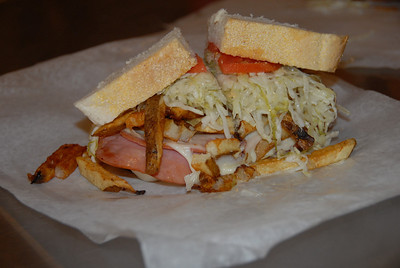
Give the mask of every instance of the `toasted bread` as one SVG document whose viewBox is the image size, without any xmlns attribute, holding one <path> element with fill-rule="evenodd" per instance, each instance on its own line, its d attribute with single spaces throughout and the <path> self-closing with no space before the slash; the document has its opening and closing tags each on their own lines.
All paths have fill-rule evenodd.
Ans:
<svg viewBox="0 0 400 268">
<path fill-rule="evenodd" d="M 314 32 L 301 29 L 294 25 L 278 23 L 274 21 L 264 18 L 245 17 L 240 15 L 229 15 L 226 10 L 222 9 L 212 15 L 208 23 L 208 40 L 216 45 L 221 52 L 231 55 L 259 60 L 318 71 L 335 72 L 347 42 L 348 36 L 341 36 L 333 34 L 321 33 Z"/>
<path fill-rule="evenodd" d="M 75 103 L 75 106 L 80 110 L 96 125 L 102 125 L 110 122 L 127 109 L 134 107 L 154 95 L 160 92 L 179 78 L 194 66 L 197 62 L 196 56 L 183 37 L 179 29 L 175 28 L 157 43 L 147 50 L 128 61 L 125 67 L 121 70 L 112 74 L 105 80 L 99 84 L 95 91 Z"/>
</svg>

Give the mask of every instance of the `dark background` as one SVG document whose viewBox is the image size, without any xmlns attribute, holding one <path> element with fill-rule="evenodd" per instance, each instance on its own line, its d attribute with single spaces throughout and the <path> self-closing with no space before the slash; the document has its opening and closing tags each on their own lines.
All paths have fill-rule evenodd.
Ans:
<svg viewBox="0 0 400 268">
<path fill-rule="evenodd" d="M 15 70 L 20 69 L 45 60 L 94 46 L 101 43 L 133 37 L 156 32 L 164 29 L 167 24 L 216 0 L 140 0 L 85 0 L 79 1 L 73 0 L 69 1 L 57 0 L 0 0 L 0 32 L 1 36 L 0 47 L 0 75 Z"/>
<path fill-rule="evenodd" d="M 70 0 L 0 0 L 0 75 L 30 66 L 36 63 L 62 55 L 74 52 L 107 42 L 158 32 L 166 28 L 166 25 L 217 0 L 115 0 Z M 344 80 L 362 88 L 377 91 L 400 100 L 400 70 L 396 70 L 384 68 L 375 69 L 365 68 L 338 69 L 336 74 Z"/>
</svg>

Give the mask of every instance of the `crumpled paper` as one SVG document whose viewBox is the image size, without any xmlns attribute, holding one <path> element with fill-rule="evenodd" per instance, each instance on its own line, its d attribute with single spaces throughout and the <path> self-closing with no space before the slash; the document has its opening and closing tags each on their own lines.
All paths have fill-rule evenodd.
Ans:
<svg viewBox="0 0 400 268">
<path fill-rule="evenodd" d="M 209 16 L 224 7 L 231 14 L 240 14 L 246 16 L 252 15 L 256 17 L 262 16 L 283 23 L 295 24 L 304 29 L 350 36 L 341 63 L 340 68 L 361 67 L 366 68 L 400 68 L 400 30 L 400 4 L 392 1 L 387 2 L 383 1 L 362 1 L 340 0 L 293 0 L 289 1 L 273 0 L 266 1 L 262 0 L 224 0 L 214 2 L 197 12 L 189 15 L 173 23 L 176 26 L 181 27 L 184 33 L 201 34 L 206 36 L 207 28 L 206 24 Z"/>
<path fill-rule="evenodd" d="M 399 174 L 400 170 L 400 143 L 399 102 L 375 92 L 359 89 L 331 75 L 323 75 L 325 83 L 337 92 L 338 102 L 352 113 L 348 116 L 341 115 L 335 127 L 341 133 L 335 142 L 354 137 L 358 144 L 350 158 L 344 162 L 312 171 L 310 178 L 300 173 L 283 174 L 255 179 L 237 186 L 231 192 L 204 194 L 195 191 L 187 193 L 184 188 L 158 183 L 148 183 L 135 179 L 129 172 L 121 174 L 138 190 L 146 190 L 146 195 L 138 196 L 127 193 L 111 193 L 101 192 L 80 175 L 78 170 L 65 180 L 54 179 L 48 183 L 37 185 L 30 185 L 25 174 L 33 171 L 45 160 L 48 155 L 64 143 L 87 143 L 90 122 L 73 106 L 73 102 L 85 95 L 110 73 L 123 66 L 125 60 L 146 49 L 163 35 L 155 35 L 110 43 L 56 59 L 0 77 L 0 131 L 2 139 L 0 153 L 2 164 L 0 171 L 0 186 L 10 192 L 24 204 L 56 220 L 79 230 L 92 240 L 101 243 L 119 236 L 135 237 L 140 243 L 146 267 L 215 267 L 244 263 L 264 257 L 274 245 L 320 223 L 400 194 Z M 190 43 L 201 54 L 203 35 L 194 33 L 185 35 Z"/>
</svg>

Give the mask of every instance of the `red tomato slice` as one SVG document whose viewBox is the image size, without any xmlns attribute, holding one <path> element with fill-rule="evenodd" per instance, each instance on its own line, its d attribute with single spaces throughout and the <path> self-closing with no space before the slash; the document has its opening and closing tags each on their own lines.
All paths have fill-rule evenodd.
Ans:
<svg viewBox="0 0 400 268">
<path fill-rule="evenodd" d="M 249 73 L 258 73 L 262 72 L 267 73 L 272 72 L 280 68 L 281 64 L 276 64 L 264 61 L 258 61 L 250 59 L 233 56 L 225 54 L 221 54 L 218 60 L 218 63 L 222 72 L 225 74 Z"/>
<path fill-rule="evenodd" d="M 188 72 L 189 73 L 198 73 L 207 72 L 207 69 L 201 57 L 199 57 L 196 53 L 197 60 L 197 64 L 191 68 Z"/>
<path fill-rule="evenodd" d="M 218 48 L 214 43 L 209 42 L 208 45 L 207 49 L 211 52 L 216 53 L 221 53 Z"/>
<path fill-rule="evenodd" d="M 209 43 L 208 50 L 215 53 L 219 53 L 218 64 L 223 74 L 258 73 L 263 72 L 267 73 L 272 72 L 280 68 L 281 66 L 280 64 L 272 63 L 265 61 L 261 61 L 229 55 L 224 53 L 221 53 L 218 49 L 213 43 Z"/>
</svg>

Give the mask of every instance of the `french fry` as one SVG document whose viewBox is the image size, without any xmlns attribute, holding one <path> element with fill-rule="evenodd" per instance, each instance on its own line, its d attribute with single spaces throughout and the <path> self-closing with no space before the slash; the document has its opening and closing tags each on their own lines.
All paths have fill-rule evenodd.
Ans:
<svg viewBox="0 0 400 268">
<path fill-rule="evenodd" d="M 210 171 L 210 173 L 213 177 L 217 177 L 220 176 L 220 171 L 219 167 L 216 162 L 215 159 L 216 158 L 208 158 L 205 163 Z"/>
<path fill-rule="evenodd" d="M 216 163 L 215 158 L 213 158 L 209 153 L 205 153 L 203 154 L 193 154 L 192 159 L 191 166 L 196 170 L 206 174 L 213 177 L 217 177 L 220 176 L 220 171 L 218 166 Z"/>
<path fill-rule="evenodd" d="M 211 170 L 209 168 L 206 163 L 207 159 L 211 159 L 211 155 L 207 153 L 203 153 L 205 154 L 193 154 L 192 159 L 191 165 L 195 170 L 200 171 L 207 174 L 207 175 L 211 176 L 213 175 Z"/>
<path fill-rule="evenodd" d="M 278 172 L 282 172 L 292 170 L 298 167 L 298 164 L 295 162 L 291 162 L 287 161 L 284 159 L 271 158 L 267 158 L 267 159 L 262 160 L 251 165 L 255 170 L 262 175 L 268 175 L 273 174 Z"/>
<path fill-rule="evenodd" d="M 57 150 L 48 157 L 45 162 L 41 164 L 34 174 L 27 174 L 29 180 L 31 184 L 36 183 L 44 183 L 49 181 L 55 177 L 62 179 L 66 178 L 76 169 L 77 165 L 75 158 L 82 155 L 86 150 L 86 146 L 81 146 L 77 144 L 65 144 L 60 146 Z"/>
<path fill-rule="evenodd" d="M 181 128 L 179 125 L 175 124 L 174 120 L 165 118 L 164 129 L 164 137 L 174 141 L 178 141 L 180 137 L 182 129 Z"/>
<path fill-rule="evenodd" d="M 220 134 L 224 133 L 224 131 L 223 129 L 219 130 L 217 130 L 208 126 L 203 126 L 201 122 L 200 122 L 195 125 L 195 130 L 199 132 L 208 133 L 216 133 Z M 231 117 L 227 116 L 226 119 L 230 133 L 233 134 L 235 133 L 234 122 Z M 217 120 L 217 124 L 220 125 L 222 125 L 222 119 L 219 117 Z"/>
<path fill-rule="evenodd" d="M 138 112 L 130 113 L 125 122 L 126 127 L 131 129 L 132 128 L 139 127 L 143 127 L 144 126 L 145 116 L 144 111 L 136 111 Z"/>
<path fill-rule="evenodd" d="M 190 129 L 184 125 L 184 121 L 178 121 L 178 123 L 171 119 L 166 118 L 165 120 L 164 129 L 164 137 L 174 141 L 182 141 L 186 142 L 190 140 L 190 138 L 194 135 L 196 131 Z"/>
<path fill-rule="evenodd" d="M 301 151 L 305 151 L 314 145 L 314 138 L 310 136 L 304 128 L 301 128 L 295 124 L 292 118 L 289 114 L 285 114 L 281 122 L 282 128 L 289 133 L 289 134 L 296 142 L 295 147 Z"/>
<path fill-rule="evenodd" d="M 201 171 L 199 180 L 199 184 L 194 185 L 193 189 L 197 189 L 202 192 L 218 192 L 231 190 L 238 182 L 247 181 L 257 176 L 264 175 L 270 175 L 279 172 L 293 170 L 298 167 L 298 163 L 286 161 L 285 159 L 277 159 L 275 158 L 262 160 L 255 163 L 250 166 L 243 165 L 237 168 L 235 173 L 221 176 L 213 176 L 211 172 L 207 172 L 207 168 L 209 168 L 205 163 L 209 156 L 205 154 L 201 157 L 195 159 L 195 163 L 199 169 L 194 168 Z M 348 158 L 356 145 L 356 140 L 352 138 L 341 142 L 337 144 L 328 146 L 322 149 L 315 151 L 308 155 L 307 168 L 311 170 L 339 162 Z M 303 161 L 306 161 L 305 157 Z"/>
<path fill-rule="evenodd" d="M 351 138 L 336 144 L 328 146 L 322 149 L 312 152 L 308 157 L 307 165 L 307 169 L 311 170 L 332 164 L 343 160 L 348 158 L 351 153 L 356 145 L 356 140 L 353 138 Z M 277 159 L 265 159 L 257 162 L 251 165 L 259 174 L 264 175 L 272 174 L 274 173 L 292 170 L 298 167 L 298 163 L 286 161 L 285 159 Z M 303 161 L 307 161 L 304 158 Z"/>
<path fill-rule="evenodd" d="M 228 191 L 230 190 L 237 185 L 237 181 L 235 175 L 233 174 L 222 176 L 214 177 L 204 173 L 200 173 L 199 179 L 200 183 L 193 186 L 193 189 L 197 189 L 201 192 L 219 192 Z"/>
<path fill-rule="evenodd" d="M 197 114 L 191 111 L 185 110 L 181 108 L 177 107 L 167 107 L 166 109 L 166 113 L 167 117 L 177 120 L 189 120 L 201 117 L 202 115 Z"/>
<path fill-rule="evenodd" d="M 256 130 L 256 127 L 243 120 L 239 123 L 239 125 L 237 131 L 238 136 L 239 134 L 240 139 L 244 139 L 248 134 Z"/>
<path fill-rule="evenodd" d="M 270 150 L 274 148 L 275 144 L 276 143 L 265 141 L 267 140 L 261 140 L 256 146 L 255 150 L 256 156 L 256 160 L 258 161 L 264 157 Z"/>
<path fill-rule="evenodd" d="M 310 170 L 336 163 L 348 158 L 352 152 L 357 143 L 355 139 L 351 138 L 334 145 L 328 146 L 322 149 L 312 152 L 308 158 L 307 167 Z"/>
<path fill-rule="evenodd" d="M 137 191 L 125 180 L 110 172 L 105 169 L 99 164 L 94 162 L 87 156 L 76 157 L 80 173 L 90 182 L 98 188 L 103 191 L 112 192 L 127 191 L 139 195 L 143 195 L 146 191 Z"/>
<path fill-rule="evenodd" d="M 258 175 L 254 168 L 243 165 L 243 166 L 238 167 L 234 173 L 215 177 L 216 176 L 211 176 L 205 173 L 201 173 L 199 178 L 200 184 L 194 185 L 194 188 L 202 192 L 217 192 L 230 191 L 234 187 L 240 182 L 247 181 Z"/>
<path fill-rule="evenodd" d="M 192 128 L 186 127 L 186 126 L 182 124 L 181 130 L 181 134 L 179 140 L 184 142 L 188 142 L 196 133 L 196 131 L 191 129 Z"/>
<path fill-rule="evenodd" d="M 161 95 L 155 95 L 146 101 L 145 112 L 145 120 L 144 127 L 145 131 L 146 151 L 146 173 L 150 175 L 158 174 L 160 165 L 163 152 L 163 139 L 165 111 L 166 108 Z"/>
<path fill-rule="evenodd" d="M 238 139 L 232 138 L 228 138 L 230 139 L 217 139 L 207 142 L 206 147 L 206 151 L 209 153 L 213 156 L 217 156 L 229 154 L 232 154 L 240 151 L 240 142 Z"/>
<path fill-rule="evenodd" d="M 110 136 L 118 133 L 126 127 L 126 123 L 125 125 L 126 120 L 130 117 L 130 115 L 135 113 L 136 111 L 131 109 L 122 113 L 116 118 L 111 122 L 103 125 L 98 128 L 93 134 L 93 136 L 104 137 Z"/>
</svg>

